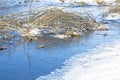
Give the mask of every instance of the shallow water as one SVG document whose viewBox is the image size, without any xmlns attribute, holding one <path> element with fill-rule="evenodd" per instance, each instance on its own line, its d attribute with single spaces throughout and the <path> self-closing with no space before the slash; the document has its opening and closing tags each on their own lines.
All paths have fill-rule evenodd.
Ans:
<svg viewBox="0 0 120 80">
<path fill-rule="evenodd" d="M 13 43 L 7 44 L 6 42 L 7 50 L 0 51 L 0 65 L 1 63 L 0 70 L 0 80 L 33 80 L 39 77 L 39 76 L 43 76 L 49 74 L 56 69 L 58 69 L 62 67 L 64 62 L 65 61 L 70 58 L 76 54 L 80 54 L 83 55 L 81 54 L 90 50 L 88 49 L 92 49 L 99 45 L 103 45 L 114 41 L 115 40 L 119 40 L 120 38 L 120 31 L 119 33 L 120 28 L 118 23 L 108 23 L 110 24 L 105 24 L 109 26 L 109 30 L 107 31 L 94 31 L 96 32 L 91 31 L 87 33 L 83 36 L 78 37 L 80 38 L 67 39 L 63 40 L 50 38 L 40 38 L 40 39 L 35 41 L 29 42 L 22 40 L 16 39 L 11 42 Z M 41 49 L 36 48 L 41 45 L 46 45 L 46 47 Z M 86 8 L 90 10 L 94 8 L 94 9 L 98 10 L 98 8 L 94 7 Z M 100 14 L 100 12 L 99 12 L 94 16 L 99 16 Z M 76 7 L 78 8 L 73 8 L 75 11 L 75 9 L 77 10 L 80 8 Z M 105 36 L 103 36 L 103 34 L 108 34 Z"/>
<path fill-rule="evenodd" d="M 97 31 L 93 33 L 92 32 L 80 37 L 81 38 L 72 39 L 68 39 L 64 40 L 45 38 L 39 39 L 39 41 L 34 41 L 29 43 L 27 42 L 24 43 L 24 41 L 18 41 L 8 46 L 8 49 L 3 51 L 0 51 L 0 65 L 1 63 L 0 70 L 0 80 L 4 79 L 5 80 L 33 80 L 40 76 L 46 75 L 58 68 L 61 68 L 63 65 L 64 61 L 68 59 L 74 55 L 79 53 L 80 54 L 82 55 L 83 52 L 87 52 L 88 49 L 91 49 L 99 45 L 103 45 L 107 43 L 111 42 L 117 39 L 120 39 L 120 34 L 119 30 L 120 28 L 116 26 L 111 25 L 111 27 L 109 31 Z M 43 44 L 47 46 L 46 47 L 42 49 L 37 49 L 36 47 Z M 103 36 L 104 33 L 108 33 L 108 35 L 107 36 Z"/>
<path fill-rule="evenodd" d="M 119 80 L 120 78 L 120 62 L 119 64 L 120 58 L 120 41 L 118 40 L 115 41 L 106 45 L 99 46 L 95 48 L 94 48 L 88 52 L 86 54 L 86 52 L 81 55 L 82 54 L 77 54 L 73 56 L 69 59 L 64 62 L 64 66 L 62 68 L 58 69 L 57 69 L 49 74 L 50 75 L 41 76 L 35 80 L 114 80 L 112 79 Z"/>
</svg>

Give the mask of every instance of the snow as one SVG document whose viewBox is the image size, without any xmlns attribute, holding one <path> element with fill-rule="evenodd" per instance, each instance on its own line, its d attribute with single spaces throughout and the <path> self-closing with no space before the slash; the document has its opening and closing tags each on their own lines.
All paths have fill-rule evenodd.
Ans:
<svg viewBox="0 0 120 80">
<path fill-rule="evenodd" d="M 109 14 L 105 19 L 108 20 L 119 20 L 120 18 L 120 14 L 118 13 L 113 13 Z"/>
<path fill-rule="evenodd" d="M 54 38 L 63 39 L 71 37 L 63 34 L 60 35 L 55 35 L 53 36 Z"/>
<path fill-rule="evenodd" d="M 65 65 L 65 66 L 61 68 L 63 69 L 57 69 L 53 72 L 51 72 L 51 74 L 45 76 L 41 76 L 35 80 L 119 80 L 120 78 L 120 61 L 119 63 L 120 59 L 120 41 L 115 41 L 117 42 L 112 43 L 109 45 L 103 46 L 105 47 L 101 46 L 100 46 L 90 51 L 89 52 L 89 53 L 78 54 L 74 56 L 68 60 L 64 63 Z"/>
<path fill-rule="evenodd" d="M 116 0 L 64 0 L 64 3 L 69 3 L 82 2 L 87 3 L 89 5 L 98 5 L 97 1 L 103 1 L 109 4 L 114 4 Z M 58 3 L 61 1 L 59 0 L 38 0 L 42 2 L 43 1 L 49 3 L 56 3 L 54 2 Z"/>
<path fill-rule="evenodd" d="M 12 6 L 19 5 L 24 5 L 25 4 L 23 0 L 0 0 L 0 7 Z"/>
<path fill-rule="evenodd" d="M 107 3 L 108 4 L 114 4 L 116 0 L 64 0 L 64 2 L 64 4 L 62 5 L 66 4 L 67 5 L 66 3 L 70 3 L 81 2 L 87 3 L 89 5 L 98 5 L 97 1 L 103 1 Z M 32 0 L 34 1 L 33 4 L 37 6 L 39 5 L 43 6 L 52 5 L 58 5 L 56 6 L 61 5 L 61 3 L 63 3 L 63 2 L 59 1 L 61 0 Z M 0 7 L 10 6 L 21 5 L 25 5 L 29 3 L 28 1 L 28 3 L 24 3 L 24 0 L 0 0 Z"/>
<path fill-rule="evenodd" d="M 115 0 L 65 0 L 65 2 L 83 2 L 90 3 L 94 3 L 98 1 L 103 1 L 109 3 L 117 1 Z"/>
<path fill-rule="evenodd" d="M 66 0 L 64 1 L 69 3 L 80 2 L 84 2 L 88 4 L 94 5 L 97 4 L 95 0 Z"/>
<path fill-rule="evenodd" d="M 37 35 L 40 34 L 40 30 L 36 28 L 36 29 L 29 30 L 31 31 L 29 33 L 33 35 Z"/>
</svg>

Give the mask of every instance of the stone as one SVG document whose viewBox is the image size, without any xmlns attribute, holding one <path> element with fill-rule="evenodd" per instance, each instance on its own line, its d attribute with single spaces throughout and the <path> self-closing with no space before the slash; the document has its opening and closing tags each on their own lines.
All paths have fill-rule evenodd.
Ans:
<svg viewBox="0 0 120 80">
<path fill-rule="evenodd" d="M 7 49 L 5 48 L 7 47 L 0 47 L 0 51 L 3 50 Z"/>
<path fill-rule="evenodd" d="M 47 46 L 43 45 L 39 45 L 41 46 L 38 46 L 38 48 L 45 48 Z"/>
<path fill-rule="evenodd" d="M 105 26 L 102 25 L 97 28 L 99 30 L 107 30 L 109 29 Z"/>
<path fill-rule="evenodd" d="M 77 32 L 73 32 L 72 35 L 74 37 L 79 36 L 79 34 Z"/>
</svg>

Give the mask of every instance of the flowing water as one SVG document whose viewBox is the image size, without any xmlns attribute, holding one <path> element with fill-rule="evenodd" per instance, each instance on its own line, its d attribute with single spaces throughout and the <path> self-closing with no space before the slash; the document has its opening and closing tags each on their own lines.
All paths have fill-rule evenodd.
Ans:
<svg viewBox="0 0 120 80">
<path fill-rule="evenodd" d="M 105 25 L 107 25 L 109 26 L 109 30 L 107 31 L 90 31 L 84 35 L 77 38 L 69 39 L 63 39 L 63 40 L 51 38 L 40 38 L 40 39 L 35 41 L 29 42 L 19 39 L 15 38 L 12 42 L 8 43 L 5 43 L 7 47 L 7 49 L 2 51 L 0 51 L 0 80 L 34 80 L 40 76 L 44 76 L 49 74 L 55 70 L 55 69 L 59 69 L 62 68 L 64 62 L 69 59 L 73 56 L 77 54 L 83 55 L 82 54 L 85 52 L 87 52 L 92 49 L 96 47 L 96 46 L 103 45 L 110 43 L 116 40 L 120 40 L 120 28 L 118 23 L 107 22 L 109 23 Z M 104 7 L 100 8 L 96 7 L 85 7 L 85 9 L 89 10 L 93 13 L 95 13 L 94 16 L 97 17 L 98 20 L 100 20 L 100 14 Z M 84 11 L 84 9 L 82 10 L 81 7 L 76 7 L 78 8 L 71 8 L 76 11 Z M 46 47 L 44 48 L 38 49 L 37 47 L 41 45 L 46 45 Z M 69 9 L 67 9 L 69 12 L 70 7 Z M 107 34 L 105 37 L 104 34 Z"/>
</svg>

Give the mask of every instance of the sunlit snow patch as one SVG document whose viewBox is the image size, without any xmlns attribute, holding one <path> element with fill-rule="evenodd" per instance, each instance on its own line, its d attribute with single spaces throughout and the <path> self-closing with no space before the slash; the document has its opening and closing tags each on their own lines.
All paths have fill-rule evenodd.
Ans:
<svg viewBox="0 0 120 80">
<path fill-rule="evenodd" d="M 112 13 L 108 15 L 109 16 L 104 19 L 108 20 L 119 20 L 120 18 L 120 14 L 118 13 Z"/>
<path fill-rule="evenodd" d="M 37 35 L 40 34 L 40 30 L 38 29 L 32 29 L 32 31 L 31 29 L 29 33 L 33 35 Z"/>
<path fill-rule="evenodd" d="M 115 1 L 117 0 L 65 0 L 65 2 L 71 3 L 78 2 L 79 3 L 80 2 L 85 3 L 89 5 L 98 5 L 98 2 L 102 2 L 100 3 L 104 2 L 109 5 L 110 4 L 115 4 Z"/>
<path fill-rule="evenodd" d="M 62 35 L 57 35 L 51 36 L 55 38 L 62 39 L 69 38 L 70 36 L 65 35 L 61 34 Z"/>
<path fill-rule="evenodd" d="M 45 76 L 41 76 L 35 80 L 120 80 L 120 61 L 119 63 L 120 59 L 120 42 L 116 42 L 110 45 L 105 46 L 107 47 L 101 47 L 103 46 L 94 49 L 88 53 L 81 55 L 79 54 L 72 57 L 72 58 L 65 62 L 65 66 L 61 69 L 58 69 L 50 74 Z"/>
</svg>

